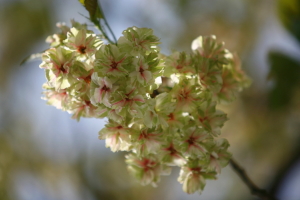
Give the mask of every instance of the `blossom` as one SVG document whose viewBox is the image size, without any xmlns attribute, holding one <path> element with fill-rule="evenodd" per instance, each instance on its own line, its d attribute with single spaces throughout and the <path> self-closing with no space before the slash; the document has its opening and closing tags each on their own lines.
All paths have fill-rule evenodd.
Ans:
<svg viewBox="0 0 300 200">
<path fill-rule="evenodd" d="M 222 69 L 224 65 L 228 63 L 228 57 L 229 55 L 228 50 L 224 49 L 224 43 L 216 43 L 216 36 L 203 37 L 201 36 L 194 40 L 192 44 L 192 48 L 195 54 L 193 59 L 195 68 L 198 74 L 201 85 L 205 88 L 213 91 L 214 92 L 219 92 L 222 86 Z"/>
<path fill-rule="evenodd" d="M 166 57 L 166 61 L 164 73 L 165 76 L 169 76 L 172 74 L 182 74 L 186 75 L 195 74 L 196 72 L 195 68 L 193 64 L 192 56 L 183 52 L 173 52 L 170 56 Z"/>
<path fill-rule="evenodd" d="M 197 118 L 196 122 L 208 132 L 214 136 L 218 136 L 220 134 L 220 130 L 224 123 L 227 119 L 226 114 L 219 110 L 216 110 L 216 102 L 208 101 L 207 102 L 203 102 L 198 108 L 197 112 L 193 114 L 196 120 Z"/>
<path fill-rule="evenodd" d="M 201 96 L 200 94 L 201 92 L 199 87 L 196 82 L 195 84 L 194 79 L 192 79 L 182 78 L 174 87 L 171 91 L 172 96 L 177 100 L 176 103 L 176 110 L 180 110 L 183 112 L 192 112 L 197 107 L 197 103 L 201 100 Z"/>
<path fill-rule="evenodd" d="M 141 52 L 148 54 L 151 52 L 156 52 L 156 54 L 159 50 L 157 45 L 159 44 L 159 39 L 154 35 L 153 34 L 153 30 L 148 28 L 143 28 L 131 27 L 123 31 L 123 36 L 119 38 L 118 42 L 118 46 L 124 51 L 129 52 L 130 54 L 135 56 Z"/>
<path fill-rule="evenodd" d="M 99 77 L 97 73 L 93 73 L 91 78 L 92 80 L 93 85 L 91 91 L 91 102 L 95 105 L 99 103 L 101 104 L 102 103 L 108 107 L 112 107 L 111 106 L 110 100 L 111 94 L 114 90 L 113 89 L 113 84 L 112 80 L 107 77 Z"/>
<path fill-rule="evenodd" d="M 110 147 L 113 152 L 120 151 L 118 150 L 125 151 L 129 150 L 131 144 L 129 134 L 129 128 L 123 125 L 117 123 L 112 120 L 109 120 L 109 124 L 108 122 L 103 129 L 99 132 L 99 139 L 105 139 L 106 141 L 106 147 Z"/>
<path fill-rule="evenodd" d="M 146 185 L 151 184 L 154 186 L 160 181 L 160 175 L 169 175 L 172 169 L 162 164 L 158 158 L 154 155 L 150 154 L 146 156 L 138 156 L 132 153 L 126 156 L 126 163 L 128 164 L 128 168 L 129 172 L 133 174 L 140 182 L 142 185 Z"/>
<path fill-rule="evenodd" d="M 229 144 L 227 140 L 223 138 L 216 140 L 212 146 L 210 148 L 210 154 L 209 163 L 207 167 L 207 171 L 216 171 L 217 173 L 221 173 L 221 168 L 226 166 L 228 163 L 231 157 L 231 155 L 227 150 L 229 146 Z"/>
<path fill-rule="evenodd" d="M 196 192 L 197 190 L 200 194 L 204 188 L 206 184 L 206 179 L 216 179 L 216 173 L 214 172 L 206 172 L 204 168 L 203 167 L 203 161 L 200 161 L 196 159 L 190 159 L 182 168 L 181 166 L 180 176 L 178 177 L 178 181 L 183 184 L 183 190 L 187 193 L 191 194 Z"/>
<path fill-rule="evenodd" d="M 78 121 L 79 121 L 81 117 L 86 117 L 90 118 L 93 117 L 97 117 L 97 108 L 91 104 L 92 103 L 88 100 L 84 100 L 80 99 L 81 100 L 73 101 L 72 104 L 69 109 L 69 112 L 73 114 L 72 118 L 77 120 Z"/>
<path fill-rule="evenodd" d="M 77 93 L 76 95 L 78 96 L 85 95 L 90 89 L 91 80 L 91 76 L 93 72 L 93 68 L 91 68 L 89 63 L 84 62 L 76 60 L 73 64 L 71 68 L 69 73 L 72 75 L 73 81 L 69 88 L 71 94 L 75 95 L 75 93 Z"/>
<path fill-rule="evenodd" d="M 163 93 L 158 95 L 153 99 L 149 99 L 146 101 L 146 105 L 144 109 L 143 123 L 149 128 L 161 126 L 160 127 L 165 130 L 169 127 L 168 118 L 169 120 L 169 115 L 174 111 L 175 107 L 175 102 L 171 102 L 170 103 L 171 97 L 168 93 Z"/>
<path fill-rule="evenodd" d="M 98 39 L 95 34 L 88 33 L 91 32 L 85 29 L 78 29 L 74 27 L 73 26 L 67 34 L 67 38 L 64 42 L 66 46 L 67 47 L 71 50 L 77 52 L 80 56 L 80 54 L 83 55 L 88 54 L 92 55 L 98 48 L 103 42 Z"/>
<path fill-rule="evenodd" d="M 151 184 L 155 186 L 159 181 L 161 175 L 169 175 L 171 170 L 170 166 L 177 166 L 181 167 L 178 181 L 183 184 L 183 190 L 188 193 L 201 192 L 205 185 L 206 179 L 215 179 L 217 173 L 221 173 L 221 168 L 227 165 L 231 155 L 228 151 L 229 144 L 226 139 L 215 139 L 220 133 L 223 125 L 227 118 L 225 113 L 216 109 L 217 103 L 232 101 L 237 93 L 249 85 L 249 80 L 241 69 L 237 57 L 224 48 L 224 44 L 216 42 L 215 36 L 199 37 L 193 41 L 192 46 L 193 53 L 175 52 L 168 56 L 159 53 L 159 39 L 154 35 L 152 29 L 131 27 L 123 31 L 123 35 L 118 40 L 117 44 L 103 44 L 102 37 L 87 29 L 87 25 L 72 21 L 72 28 L 59 24 L 61 32 L 47 38 L 52 47 L 43 53 L 40 68 L 45 69 L 47 81 L 44 85 L 44 98 L 49 104 L 73 114 L 73 118 L 78 120 L 82 117 L 102 118 L 107 117 L 108 121 L 104 128 L 99 131 L 99 136 L 113 152 L 124 151 L 131 152 L 125 157 L 129 172 L 135 176 L 143 185 Z"/>
<path fill-rule="evenodd" d="M 48 81 L 49 86 L 53 87 L 57 90 L 69 88 L 71 84 L 73 80 L 72 81 L 72 76 L 69 75 L 70 68 L 72 67 L 74 61 L 74 57 L 73 53 L 61 47 L 57 47 L 59 48 L 52 48 L 43 53 L 42 58 L 43 61 L 41 65 L 40 63 L 40 68 L 42 68 L 46 69 L 46 77 Z"/>
<path fill-rule="evenodd" d="M 172 140 L 167 142 L 166 144 L 162 146 L 162 153 L 161 151 L 162 157 L 162 161 L 168 165 L 171 166 L 181 166 L 186 162 L 185 158 L 182 154 L 180 149 L 176 143 L 178 143 L 176 139 L 174 137 L 172 142 Z"/>
<path fill-rule="evenodd" d="M 131 57 L 126 55 L 125 53 L 122 53 L 116 45 L 109 44 L 107 45 L 102 45 L 95 55 L 96 57 L 96 62 L 95 71 L 100 73 L 103 76 L 107 75 L 115 77 L 123 77 L 128 74 L 127 66 L 131 61 Z"/>
<path fill-rule="evenodd" d="M 53 47 L 59 47 L 57 46 L 62 45 L 64 44 L 64 40 L 67 38 L 67 34 L 70 29 L 70 27 L 66 26 L 65 23 L 57 23 L 56 26 L 62 31 L 59 33 L 57 33 L 47 37 L 46 40 L 47 43 L 50 43 L 50 46 Z"/>
<path fill-rule="evenodd" d="M 52 105 L 58 109 L 67 110 L 68 110 L 68 104 L 70 103 L 71 99 L 70 95 L 68 94 L 66 90 L 61 90 L 57 91 L 52 88 L 50 88 L 42 93 L 45 95 L 42 99 L 46 100 L 49 105 Z M 44 85 L 44 88 L 47 88 L 47 85 Z"/>
<path fill-rule="evenodd" d="M 132 86 L 127 86 L 129 87 L 126 87 L 125 91 L 119 92 L 115 92 L 117 93 L 113 95 L 114 101 L 112 104 L 112 108 L 116 110 L 118 114 L 119 113 L 125 115 L 129 113 L 130 115 L 134 116 L 139 115 L 137 116 L 142 116 L 142 108 L 141 106 L 144 102 L 145 101 L 142 95 L 140 95 L 136 89 L 131 87 Z"/>
<path fill-rule="evenodd" d="M 131 72 L 129 75 L 133 80 L 137 80 L 140 84 L 147 84 L 152 78 L 152 73 L 147 69 L 149 68 L 147 62 L 146 64 L 144 60 L 141 56 L 137 56 L 139 57 L 133 60 L 135 61 L 133 63 L 135 67 L 135 71 Z"/>
<path fill-rule="evenodd" d="M 183 153 L 188 156 L 197 157 L 205 157 L 207 152 L 208 152 L 206 145 L 206 144 L 208 140 L 212 140 L 212 137 L 206 132 L 202 129 L 196 127 L 193 127 L 189 128 L 183 133 L 184 135 L 180 144 L 180 147 Z"/>
<path fill-rule="evenodd" d="M 200 36 L 193 41 L 191 46 L 194 51 L 194 52 L 199 53 L 200 56 L 208 59 L 214 63 L 216 65 L 220 65 L 225 64 L 228 62 L 227 58 L 228 50 L 224 48 L 224 44 L 223 42 L 219 43 L 216 40 L 216 36 L 213 35 L 209 36 L 204 36 L 206 37 Z"/>
<path fill-rule="evenodd" d="M 143 110 L 144 115 L 142 118 L 138 119 L 137 118 L 137 123 L 142 123 L 147 127 L 149 128 L 161 126 L 163 129 L 167 127 L 168 125 L 166 121 L 164 120 L 161 121 L 161 119 L 158 114 L 156 108 L 155 110 L 156 99 L 147 99 L 145 103 L 146 104 Z"/>
<path fill-rule="evenodd" d="M 138 156 L 139 155 L 146 155 L 150 153 L 151 153 L 155 154 L 159 149 L 161 145 L 161 143 L 162 137 L 161 139 L 162 133 L 159 131 L 154 130 L 156 129 L 142 128 L 137 130 L 131 135 L 133 146 Z"/>
<path fill-rule="evenodd" d="M 107 112 L 107 116 L 108 118 L 113 120 L 119 123 L 121 123 L 125 121 L 125 116 L 120 115 L 116 110 L 117 109 L 111 109 Z"/>
<path fill-rule="evenodd" d="M 240 61 L 236 54 L 230 54 L 229 59 L 228 57 L 229 63 L 223 67 L 222 75 L 222 79 L 223 81 L 221 89 L 217 94 L 218 100 L 222 103 L 232 102 L 236 97 L 239 91 L 240 92 L 244 87 L 248 87 L 250 84 L 250 80 L 241 69 L 240 62 Z"/>
<path fill-rule="evenodd" d="M 167 117 L 166 121 L 168 122 L 168 130 L 171 134 L 171 132 L 176 132 L 182 129 L 184 125 L 184 123 L 185 125 L 188 119 L 183 116 L 181 112 L 171 112 Z"/>
</svg>

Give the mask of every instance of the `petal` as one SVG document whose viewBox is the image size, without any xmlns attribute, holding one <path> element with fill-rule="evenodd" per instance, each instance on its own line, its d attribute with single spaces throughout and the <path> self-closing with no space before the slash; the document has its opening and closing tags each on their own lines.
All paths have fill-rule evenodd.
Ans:
<svg viewBox="0 0 300 200">
<path fill-rule="evenodd" d="M 152 76 L 152 73 L 149 71 L 144 71 L 143 74 L 143 76 L 146 82 L 150 82 L 148 81 L 151 80 Z"/>
</svg>

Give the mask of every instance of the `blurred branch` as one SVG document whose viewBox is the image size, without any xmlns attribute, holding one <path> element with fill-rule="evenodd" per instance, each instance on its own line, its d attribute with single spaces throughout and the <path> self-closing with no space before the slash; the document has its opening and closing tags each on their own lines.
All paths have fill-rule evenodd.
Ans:
<svg viewBox="0 0 300 200">
<path fill-rule="evenodd" d="M 266 190 L 258 188 L 252 181 L 248 176 L 244 169 L 238 164 L 237 163 L 234 159 L 231 159 L 229 163 L 234 170 L 240 177 L 242 180 L 247 186 L 250 190 L 252 195 L 256 196 L 264 200 L 277 200 L 277 199 L 266 191 Z"/>
<path fill-rule="evenodd" d="M 300 146 L 298 145 L 289 155 L 287 159 L 287 161 L 284 161 L 281 167 L 277 172 L 272 184 L 271 191 L 274 194 L 276 194 L 283 185 L 284 183 L 285 178 L 295 165 L 296 163 L 300 161 Z M 300 137 L 298 140 L 298 144 L 300 141 Z"/>
</svg>

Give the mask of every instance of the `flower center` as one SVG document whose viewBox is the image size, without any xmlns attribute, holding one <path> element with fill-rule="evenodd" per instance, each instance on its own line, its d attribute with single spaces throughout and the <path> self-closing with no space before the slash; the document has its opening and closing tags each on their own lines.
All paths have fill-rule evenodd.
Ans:
<svg viewBox="0 0 300 200">
<path fill-rule="evenodd" d="M 115 128 L 119 129 L 122 129 L 123 127 L 120 125 Z"/>
<path fill-rule="evenodd" d="M 190 137 L 187 141 L 189 145 L 193 145 L 195 141 L 195 138 L 194 137 Z"/>
<path fill-rule="evenodd" d="M 174 155 L 178 153 L 177 152 L 174 148 L 175 147 L 171 146 L 167 149 L 170 153 L 170 155 Z"/>
<path fill-rule="evenodd" d="M 175 117 L 173 113 L 171 113 L 168 115 L 169 119 L 169 120 L 173 121 L 171 120 L 175 120 Z"/>
<path fill-rule="evenodd" d="M 91 101 L 87 100 L 85 102 L 86 106 L 90 106 L 91 105 Z"/>
<path fill-rule="evenodd" d="M 141 66 L 139 72 L 142 73 L 144 72 L 144 70 Z"/>
<path fill-rule="evenodd" d="M 118 63 L 114 61 L 113 60 L 110 66 L 112 69 L 117 69 Z"/>
<path fill-rule="evenodd" d="M 84 81 L 88 84 L 90 84 L 91 80 L 91 75 L 88 75 L 88 76 L 84 78 Z"/>
<path fill-rule="evenodd" d="M 67 73 L 67 71 L 64 67 L 64 64 L 61 64 L 59 70 L 63 72 L 63 73 Z"/>
<path fill-rule="evenodd" d="M 105 91 L 109 91 L 110 89 L 105 85 L 104 85 L 101 90 Z"/>
<path fill-rule="evenodd" d="M 81 45 L 82 46 L 79 46 L 77 50 L 78 50 L 79 53 L 84 54 L 86 53 L 85 49 L 86 51 L 86 47 Z"/>
</svg>

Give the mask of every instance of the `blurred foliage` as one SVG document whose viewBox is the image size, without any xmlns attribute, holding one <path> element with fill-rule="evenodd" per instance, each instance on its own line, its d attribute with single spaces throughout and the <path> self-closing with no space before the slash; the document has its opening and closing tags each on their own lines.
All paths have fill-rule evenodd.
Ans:
<svg viewBox="0 0 300 200">
<path fill-rule="evenodd" d="M 8 96 L 10 92 L 8 85 L 13 73 L 16 73 L 16 71 L 19 66 L 20 60 L 23 59 L 24 55 L 29 54 L 37 41 L 45 37 L 46 33 L 50 30 L 50 18 L 49 3 L 36 0 L 28 0 L 24 1 L 4 2 L 0 7 L 0 20 L 2 27 L 0 31 L 0 58 L 1 62 L 0 73 L 0 100 L 1 104 L 0 121 L 0 199 L 7 200 L 12 199 L 12 189 L 13 171 L 17 168 L 22 168 L 26 166 L 33 166 L 28 158 L 30 154 L 25 154 L 19 155 L 17 149 L 20 147 L 16 146 L 17 142 L 14 137 L 14 133 L 10 131 L 14 120 L 11 116 L 11 106 L 9 102 L 10 98 L 3 98 Z M 26 149 L 31 152 L 36 150 L 33 149 Z M 33 157 L 38 160 L 41 157 Z M 33 147 L 35 145 L 28 145 Z"/>
<path fill-rule="evenodd" d="M 269 78 L 275 82 L 269 94 L 269 105 L 272 110 L 283 109 L 290 105 L 291 101 L 297 88 L 299 91 L 300 79 L 300 62 L 282 53 L 276 52 L 270 52 L 269 57 L 271 67 L 270 71 Z M 300 18 L 300 12 L 299 15 Z"/>
<path fill-rule="evenodd" d="M 290 149 L 283 153 L 281 162 L 276 173 L 273 178 L 273 181 L 271 185 L 271 191 L 275 193 L 279 191 L 281 187 L 286 187 L 284 181 L 289 172 L 300 159 L 300 118 L 299 120 L 300 112 L 300 103 L 299 99 L 300 89 L 300 59 L 287 53 L 283 53 L 280 49 L 270 51 L 268 57 L 270 66 L 269 79 L 273 82 L 268 94 L 268 101 L 270 112 L 271 114 L 276 116 L 277 120 L 273 122 L 273 124 L 281 120 L 281 126 L 279 126 L 280 130 L 284 134 L 282 139 L 286 141 L 284 148 L 281 142 L 280 144 L 282 148 Z M 292 37 L 296 39 L 298 47 L 300 44 L 300 0 L 278 0 L 278 16 L 284 27 L 288 30 Z M 299 197 L 287 197 L 298 199 Z"/>
<path fill-rule="evenodd" d="M 280 19 L 287 30 L 300 42 L 300 1 L 298 0 L 279 0 L 279 2 L 278 11 Z"/>
<path fill-rule="evenodd" d="M 270 70 L 269 77 L 274 83 L 269 95 L 270 108 L 275 110 L 287 108 L 289 106 L 296 91 L 300 89 L 300 59 L 297 60 L 286 54 L 275 51 L 269 53 Z M 300 0 L 278 0 L 278 9 L 279 17 L 282 23 L 292 36 L 296 38 L 300 46 Z"/>
<path fill-rule="evenodd" d="M 28 0 L 24 1 L 15 1 L 3 3 L 5 5 L 0 7 L 0 19 L 2 28 L 0 34 L 1 37 L 0 44 L 2 50 L 0 53 L 1 66 L 0 71 L 0 87 L 5 85 L 8 82 L 7 79 L 15 66 L 16 68 L 26 54 L 30 55 L 34 46 L 33 44 L 42 39 L 44 40 L 45 36 L 50 32 L 50 26 L 52 22 L 50 11 L 49 3 L 44 1 L 32 0 Z"/>
</svg>

